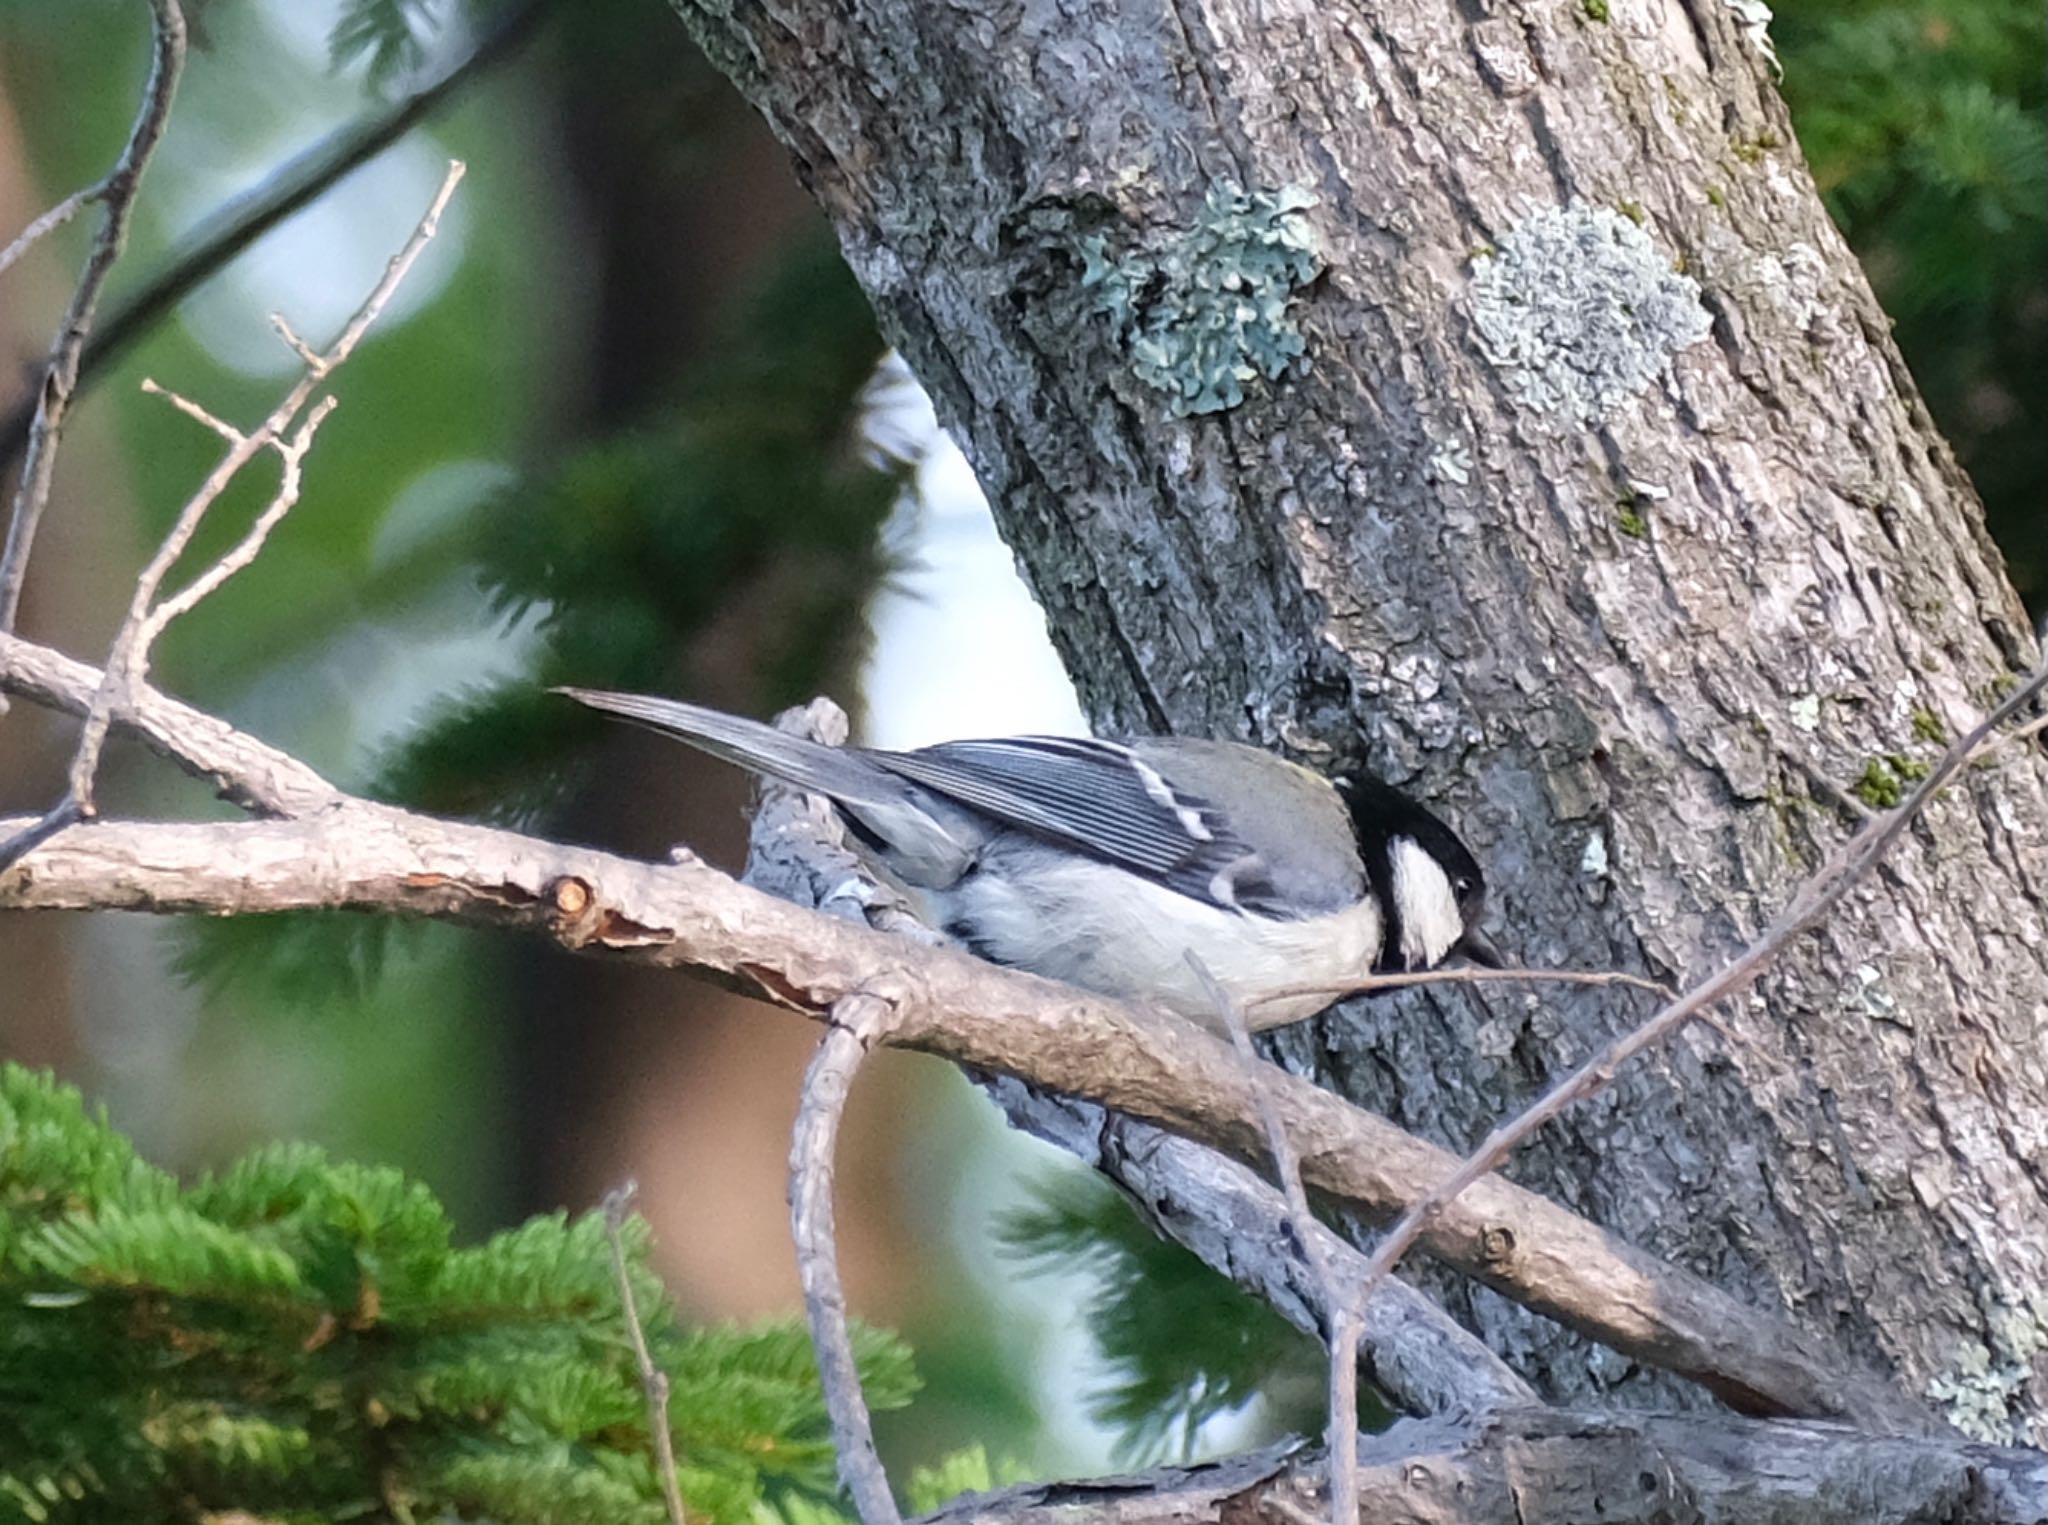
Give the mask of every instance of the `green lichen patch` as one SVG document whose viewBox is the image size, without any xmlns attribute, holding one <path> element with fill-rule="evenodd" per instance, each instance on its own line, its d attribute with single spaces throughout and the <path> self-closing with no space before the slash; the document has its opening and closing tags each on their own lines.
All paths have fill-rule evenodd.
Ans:
<svg viewBox="0 0 2048 1525">
<path fill-rule="evenodd" d="M 1926 708 L 1916 708 L 1911 715 L 1912 732 L 1916 740 L 1945 746 L 1948 739 L 1946 729 L 1939 717 Z"/>
<path fill-rule="evenodd" d="M 1874 808 L 1889 809 L 1901 804 L 1907 785 L 1925 778 L 1931 770 L 1927 763 L 1901 753 L 1892 753 L 1871 758 L 1852 787 L 1852 792 L 1866 804 Z"/>
<path fill-rule="evenodd" d="M 1084 288 L 1092 293 L 1094 311 L 1108 316 L 1138 378 L 1168 396 L 1171 411 L 1180 417 L 1219 412 L 1243 402 L 1245 384 L 1257 378 L 1277 379 L 1307 348 L 1293 313 L 1298 294 L 1325 268 L 1318 238 L 1305 213 L 1318 199 L 1304 187 L 1285 187 L 1275 192 L 1247 191 L 1226 181 L 1210 188 L 1199 222 L 1161 250 L 1112 253 L 1107 237 L 1094 234 L 1082 242 Z"/>
<path fill-rule="evenodd" d="M 1469 304 L 1482 348 L 1519 404 L 1570 424 L 1591 424 L 1610 417 L 1667 374 L 1675 353 L 1706 338 L 1712 326 L 1697 282 L 1675 270 L 1644 229 L 1611 208 L 1577 205 L 1540 211 L 1502 237 L 1496 256 L 1476 260 Z"/>
<path fill-rule="evenodd" d="M 1610 9 L 1609 0 L 1582 0 L 1582 9 L 1588 19 L 1598 23 L 1607 23 L 1610 19 Z"/>
<path fill-rule="evenodd" d="M 1897 806 L 1903 796 L 1903 782 L 1882 758 L 1871 758 L 1852 787 L 1852 793 L 1872 808 L 1889 809 Z"/>
<path fill-rule="evenodd" d="M 1743 164 L 1753 166 L 1758 164 L 1767 153 L 1783 146 L 1782 141 L 1776 133 L 1767 130 L 1752 137 L 1734 139 L 1731 145 L 1733 153 Z"/>
</svg>

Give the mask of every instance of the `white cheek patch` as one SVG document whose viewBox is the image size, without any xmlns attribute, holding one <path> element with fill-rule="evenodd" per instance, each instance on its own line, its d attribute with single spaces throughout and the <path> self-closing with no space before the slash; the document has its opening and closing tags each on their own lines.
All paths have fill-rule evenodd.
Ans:
<svg viewBox="0 0 2048 1525">
<path fill-rule="evenodd" d="M 1431 967 L 1439 962 L 1464 933 L 1463 919 L 1449 879 L 1441 865 L 1414 840 L 1402 836 L 1391 843 L 1392 895 L 1401 930 L 1401 952 L 1410 970 Z"/>
</svg>

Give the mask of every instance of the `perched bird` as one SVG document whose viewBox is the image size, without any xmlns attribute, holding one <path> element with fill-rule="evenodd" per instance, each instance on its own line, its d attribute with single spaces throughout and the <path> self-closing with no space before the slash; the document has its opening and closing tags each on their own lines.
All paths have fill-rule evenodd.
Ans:
<svg viewBox="0 0 2048 1525">
<path fill-rule="evenodd" d="M 1387 785 L 1365 776 L 1334 781 L 1244 743 L 1168 737 L 1117 741 L 1036 736 L 950 742 L 905 752 L 830 747 L 748 720 L 676 700 L 565 687 L 556 691 L 832 801 L 857 840 L 911 895 L 928 922 L 988 959 L 1108 995 L 1159 1005 L 1214 1029 L 1223 1021 L 1184 955 L 1192 949 L 1257 1029 L 1297 1021 L 1331 1004 L 1329 994 L 1260 1000 L 1283 987 L 1344 984 L 1370 972 L 1426 970 L 1454 953 L 1491 965 L 1499 959 L 1478 929 L 1485 883 L 1474 857 L 1437 817 Z"/>
</svg>

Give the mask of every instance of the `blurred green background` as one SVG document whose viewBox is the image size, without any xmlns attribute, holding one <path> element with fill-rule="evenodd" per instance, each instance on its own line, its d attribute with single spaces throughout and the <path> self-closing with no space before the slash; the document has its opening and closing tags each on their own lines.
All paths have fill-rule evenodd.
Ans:
<svg viewBox="0 0 2048 1525">
<path fill-rule="evenodd" d="M 312 455 L 305 497 L 251 573 L 172 632 L 157 664 L 164 685 L 296 752 L 348 787 L 655 855 L 679 839 L 730 865 L 743 848 L 743 782 L 648 738 L 600 728 L 537 693 L 554 680 L 657 689 L 760 713 L 822 690 L 865 702 L 868 735 L 902 745 L 967 730 L 1077 727 L 1080 722 L 962 469 L 900 381 L 874 381 L 883 352 L 864 304 L 767 133 L 695 54 L 662 0 L 443 6 L 412 0 L 206 0 L 188 78 L 106 310 L 141 301 L 136 342 L 102 367 L 77 412 L 23 627 L 80 655 L 102 650 L 136 565 L 215 454 L 213 439 L 136 387 L 150 375 L 236 420 L 261 416 L 293 367 L 265 320 L 279 310 L 311 337 L 331 332 L 407 234 L 451 155 L 471 168 L 442 238 L 336 388 L 343 402 Z M 299 1137 L 424 1177 L 472 1233 L 639 1178 L 667 1283 L 689 1316 L 747 1315 L 794 1306 L 780 1175 L 808 1027 L 677 979 L 596 967 L 482 935 L 325 919 L 192 926 L 58 917 L 0 925 L 0 1051 L 76 1079 L 160 1162 L 192 1171 L 272 1137 Z M 890 1055 L 857 1096 L 841 1190 L 856 1307 L 911 1338 L 927 1388 L 884 1435 L 893 1464 L 925 1461 L 971 1439 L 1033 1474 L 1101 1468 L 1116 1448 L 1198 1450 L 1315 1422 L 1314 1357 L 1176 1257 L 1130 1234 L 1120 1206 L 998 1128 L 978 1100 L 940 1067 Z M 1803 143 L 1832 209 L 1865 260 L 1932 409 L 1978 484 L 2025 596 L 2039 609 L 2048 563 L 2038 492 L 2048 460 L 2048 55 L 2038 3 L 1795 0 L 1773 26 Z M 125 133 L 147 57 L 145 8 L 134 0 L 0 1 L 0 237 L 105 169 Z M 459 83 L 414 126 L 171 306 L 148 296 L 182 251 L 292 177 L 291 163 L 452 73 Z M 85 235 L 75 227 L 7 276 L 0 300 L 11 408 L 63 302 Z M 21 705 L 0 724 L 0 809 L 38 807 L 54 794 L 68 729 Z M 218 810 L 199 790 L 124 748 L 108 780 L 117 809 Z M 987 662 L 1018 676 L 996 695 L 974 673 Z M 1151 1319 L 1117 1292 L 1147 1277 Z"/>
</svg>

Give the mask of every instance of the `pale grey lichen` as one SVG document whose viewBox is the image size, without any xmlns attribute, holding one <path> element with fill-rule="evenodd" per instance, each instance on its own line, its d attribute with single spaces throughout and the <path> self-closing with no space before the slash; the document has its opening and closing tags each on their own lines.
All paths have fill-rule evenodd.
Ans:
<svg viewBox="0 0 2048 1525">
<path fill-rule="evenodd" d="M 1712 324 L 1695 281 L 1675 271 L 1641 227 L 1612 209 L 1575 204 L 1539 212 L 1503 236 L 1495 250 L 1477 257 L 1469 305 L 1485 354 L 1501 371 L 1513 397 L 1531 410 L 1585 425 L 1609 417 L 1666 374 L 1675 353 L 1707 337 Z"/>
<path fill-rule="evenodd" d="M 1734 15 L 1747 41 L 1767 59 L 1775 78 L 1782 78 L 1783 70 L 1768 29 L 1773 17 L 1772 8 L 1763 0 L 1724 0 L 1728 8 Z"/>
<path fill-rule="evenodd" d="M 1162 249 L 1112 253 L 1104 235 L 1083 240 L 1083 287 L 1092 293 L 1094 311 L 1108 315 L 1139 379 L 1168 395 L 1170 409 L 1179 417 L 1221 411 L 1244 401 L 1244 384 L 1256 378 L 1276 379 L 1306 348 L 1292 310 L 1297 294 L 1325 267 L 1318 240 L 1305 211 L 1318 199 L 1303 187 L 1287 187 L 1271 193 L 1220 183 L 1209 190 L 1199 222 Z"/>
<path fill-rule="evenodd" d="M 2030 1293 L 2017 1305 L 1999 1300 L 1986 1308 L 1989 1345 L 1970 1340 L 1958 1348 L 1956 1364 L 1948 1374 L 1930 1380 L 1925 1391 L 1961 1433 L 1976 1439 L 2000 1445 L 2033 1444 L 2037 1426 L 2013 1419 L 2012 1408 L 2022 1401 L 2033 1376 L 2033 1363 L 2048 1347 L 2048 1294 Z"/>
</svg>

